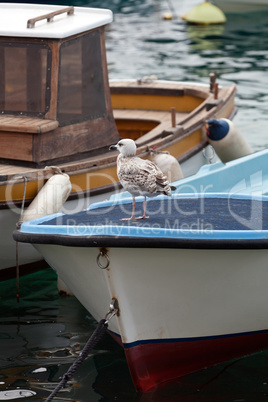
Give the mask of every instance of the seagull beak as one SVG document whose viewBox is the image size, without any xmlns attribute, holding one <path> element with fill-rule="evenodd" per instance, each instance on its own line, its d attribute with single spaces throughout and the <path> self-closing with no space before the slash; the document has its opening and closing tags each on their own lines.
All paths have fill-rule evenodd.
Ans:
<svg viewBox="0 0 268 402">
<path fill-rule="evenodd" d="M 109 148 L 109 150 L 117 150 L 117 145 L 111 145 Z"/>
</svg>

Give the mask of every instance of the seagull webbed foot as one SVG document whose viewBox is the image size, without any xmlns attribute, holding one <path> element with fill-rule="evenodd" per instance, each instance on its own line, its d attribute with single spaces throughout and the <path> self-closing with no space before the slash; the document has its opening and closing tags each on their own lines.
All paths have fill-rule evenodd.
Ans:
<svg viewBox="0 0 268 402">
<path fill-rule="evenodd" d="M 136 216 L 132 216 L 128 218 L 121 218 L 120 221 L 128 221 L 138 219 L 140 219 L 135 217 Z"/>
</svg>

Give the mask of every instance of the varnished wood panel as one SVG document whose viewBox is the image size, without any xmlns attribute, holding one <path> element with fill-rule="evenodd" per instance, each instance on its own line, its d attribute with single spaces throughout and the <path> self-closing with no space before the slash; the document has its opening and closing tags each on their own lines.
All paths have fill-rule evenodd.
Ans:
<svg viewBox="0 0 268 402">
<path fill-rule="evenodd" d="M 0 132 L 0 158 L 29 161 L 30 162 L 33 160 L 32 155 L 32 134 L 15 133 L 5 132 Z"/>
<path fill-rule="evenodd" d="M 50 47 L 52 51 L 51 72 L 50 104 L 50 108 L 46 114 L 46 118 L 51 119 L 55 119 L 56 121 L 57 115 L 57 109 L 58 91 L 59 69 L 59 50 L 61 42 L 62 41 L 52 41 L 52 40 L 47 43 Z"/>
<path fill-rule="evenodd" d="M 93 153 L 96 150 L 110 145 L 108 144 L 116 143 L 119 139 L 118 132 L 114 120 L 110 121 L 107 117 L 106 119 L 97 119 L 84 122 L 69 126 L 60 127 L 52 132 L 44 133 L 34 137 L 34 148 L 35 162 L 39 163 L 45 161 L 67 157 L 89 153 Z"/>
</svg>

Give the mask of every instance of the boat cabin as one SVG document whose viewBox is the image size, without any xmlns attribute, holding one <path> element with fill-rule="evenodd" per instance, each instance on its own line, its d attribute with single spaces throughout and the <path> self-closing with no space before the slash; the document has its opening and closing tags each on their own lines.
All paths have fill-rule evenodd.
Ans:
<svg viewBox="0 0 268 402">
<path fill-rule="evenodd" d="M 112 14 L 110 10 L 53 6 L 32 5 L 6 4 L 6 8 L 2 3 L 0 21 L 0 159 L 7 161 L 17 162 L 30 166 L 41 166 L 51 161 L 73 160 L 82 155 L 86 157 L 107 148 L 107 143 L 118 142 L 119 136 L 113 116 L 108 78 L 104 34 L 104 26 L 112 21 Z M 10 17 L 12 7 L 14 12 Z"/>
</svg>

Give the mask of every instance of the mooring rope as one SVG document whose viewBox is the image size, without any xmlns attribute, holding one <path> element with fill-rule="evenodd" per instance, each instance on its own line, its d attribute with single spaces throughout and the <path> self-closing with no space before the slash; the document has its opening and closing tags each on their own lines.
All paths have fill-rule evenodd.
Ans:
<svg viewBox="0 0 268 402">
<path fill-rule="evenodd" d="M 109 310 L 104 319 L 103 319 L 98 323 L 97 327 L 87 342 L 78 358 L 72 364 L 62 378 L 60 382 L 49 396 L 44 402 L 49 402 L 53 400 L 53 399 L 60 390 L 65 387 L 66 383 L 71 379 L 74 373 L 82 362 L 83 362 L 90 352 L 96 345 L 102 337 L 106 331 L 109 322 L 114 316 L 119 314 L 119 307 L 118 302 L 116 298 L 112 298 L 110 305 Z"/>
<path fill-rule="evenodd" d="M 22 202 L 21 208 L 20 217 L 17 223 L 16 224 L 17 229 L 20 229 L 22 222 L 23 222 L 22 217 L 24 212 L 25 202 L 26 195 L 27 181 L 27 177 L 25 176 L 21 177 L 24 179 L 24 186 Z"/>
<path fill-rule="evenodd" d="M 82 362 L 83 362 L 90 352 L 96 345 L 105 333 L 108 326 L 108 319 L 102 319 L 88 341 L 87 342 L 78 358 L 75 360 L 68 370 L 63 376 L 60 382 L 49 396 L 44 402 L 49 402 L 53 400 L 53 399 L 60 390 L 65 387 L 67 382 L 71 379 L 74 373 Z"/>
<path fill-rule="evenodd" d="M 16 295 L 17 301 L 19 304 L 19 258 L 18 243 L 16 240 Z M 21 208 L 20 216 L 19 220 L 16 224 L 17 229 L 20 229 L 22 222 L 22 217 L 24 212 L 25 200 L 26 195 L 27 179 L 24 175 L 23 177 L 24 181 L 24 187 L 22 203 Z"/>
</svg>

